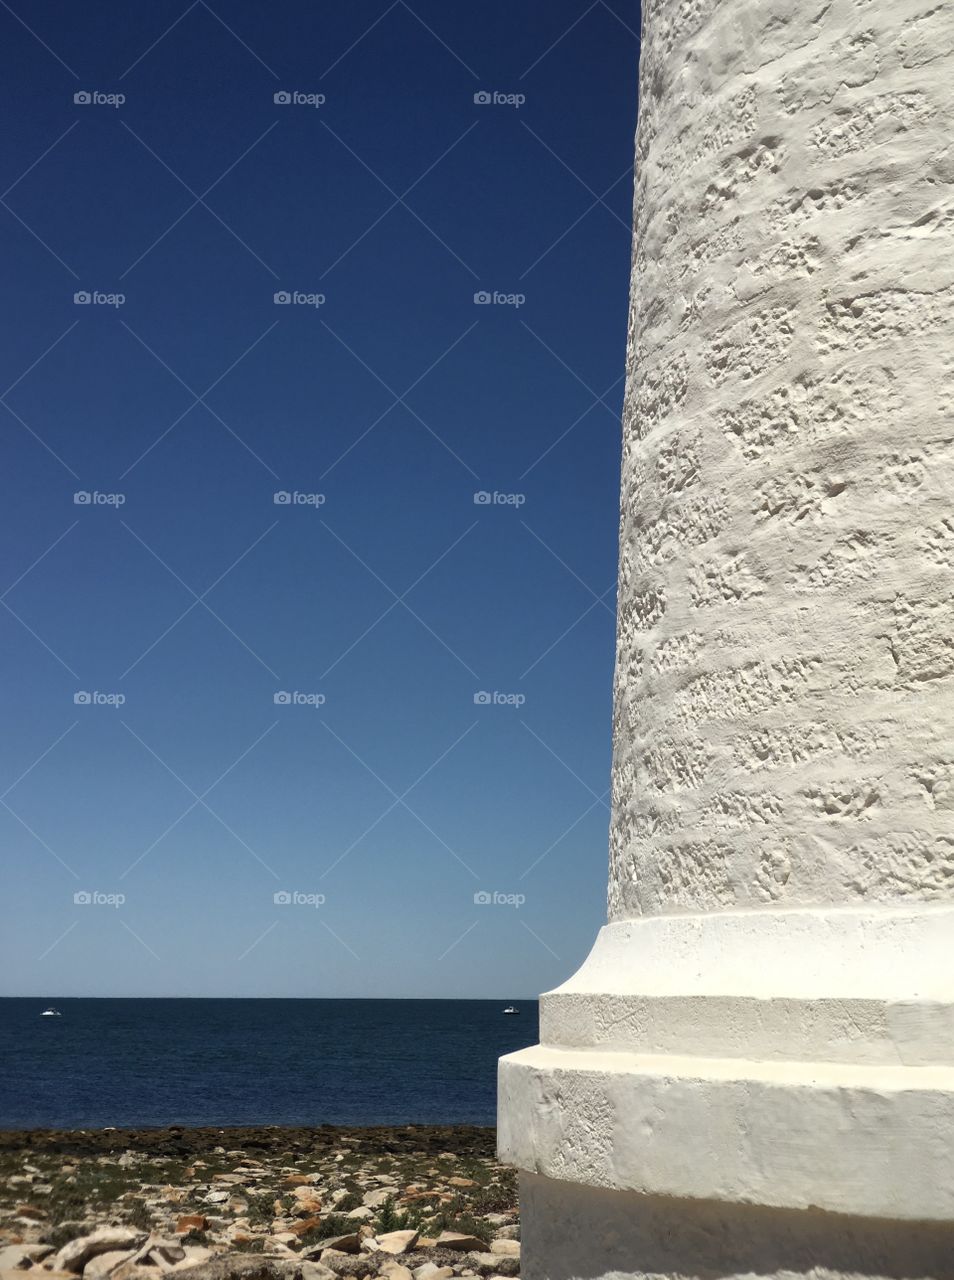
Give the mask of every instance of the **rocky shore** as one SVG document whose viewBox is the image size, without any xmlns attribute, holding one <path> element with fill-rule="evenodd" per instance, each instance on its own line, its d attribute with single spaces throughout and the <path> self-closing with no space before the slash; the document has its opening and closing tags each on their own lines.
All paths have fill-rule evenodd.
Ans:
<svg viewBox="0 0 954 1280">
<path fill-rule="evenodd" d="M 393 1280 L 450 1280 L 454 1277 L 516 1277 L 520 1269 L 519 1221 L 515 1174 L 494 1160 L 495 1131 L 482 1128 L 420 1126 L 356 1129 L 327 1128 L 188 1129 L 0 1132 L 0 1280 L 85 1280 L 160 1280 L 169 1272 L 181 1280 L 327 1280 L 381 1276 Z"/>
</svg>

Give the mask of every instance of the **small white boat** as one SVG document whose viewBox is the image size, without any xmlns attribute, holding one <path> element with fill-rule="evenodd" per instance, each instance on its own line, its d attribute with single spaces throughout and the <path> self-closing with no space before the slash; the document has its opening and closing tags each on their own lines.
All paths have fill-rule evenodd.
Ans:
<svg viewBox="0 0 954 1280">
<path fill-rule="evenodd" d="M 514 1015 L 519 1014 L 520 1010 L 511 1005 L 505 1008 L 502 1012 L 506 1015 Z"/>
<path fill-rule="evenodd" d="M 51 1006 L 41 1012 L 40 1016 L 47 1017 L 57 1017 L 61 1016 L 60 1012 L 55 1007 Z"/>
</svg>

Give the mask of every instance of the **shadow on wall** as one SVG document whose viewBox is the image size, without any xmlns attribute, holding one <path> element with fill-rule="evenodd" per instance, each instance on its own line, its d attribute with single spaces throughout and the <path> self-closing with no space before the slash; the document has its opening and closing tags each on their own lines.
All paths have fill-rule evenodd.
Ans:
<svg viewBox="0 0 954 1280">
<path fill-rule="evenodd" d="M 557 1182 L 536 1175 L 521 1174 L 520 1186 L 522 1230 L 522 1276 L 526 1280 L 579 1280 L 610 1275 L 662 1278 L 691 1277 L 695 1280 L 750 1280 L 754 1276 L 770 1276 L 776 1279 L 812 1276 L 814 1280 L 839 1280 L 860 1275 L 896 1280 L 954 1280 L 954 1224 L 871 1219 L 808 1210 L 802 1211 L 647 1196 Z"/>
</svg>

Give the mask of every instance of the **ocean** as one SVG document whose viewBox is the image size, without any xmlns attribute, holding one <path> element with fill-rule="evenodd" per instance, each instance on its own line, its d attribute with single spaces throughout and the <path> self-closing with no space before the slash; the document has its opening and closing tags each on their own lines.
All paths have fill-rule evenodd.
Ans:
<svg viewBox="0 0 954 1280">
<path fill-rule="evenodd" d="M 496 1059 L 501 1055 L 537 1042 L 538 1002 L 518 1001 L 519 1016 L 503 1015 L 504 1001 L 276 999 L 65 999 L 54 1002 L 62 1017 L 40 1017 L 47 1002 L 29 998 L 0 998 L 0 1129 L 263 1125 L 496 1124 Z"/>
</svg>

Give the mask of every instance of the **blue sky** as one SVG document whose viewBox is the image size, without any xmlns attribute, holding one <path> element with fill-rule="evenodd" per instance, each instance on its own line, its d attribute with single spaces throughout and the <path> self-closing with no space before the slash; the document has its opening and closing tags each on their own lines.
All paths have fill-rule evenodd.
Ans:
<svg viewBox="0 0 954 1280">
<path fill-rule="evenodd" d="M 0 397 L 2 476 L 0 836 L 4 864 L 2 993 L 38 995 L 528 996 L 561 982 L 581 961 L 604 917 L 621 400 L 630 246 L 638 7 L 615 0 L 485 0 L 479 5 L 384 0 L 35 5 L 3 6 L 2 258 L 7 281 Z"/>
</svg>

